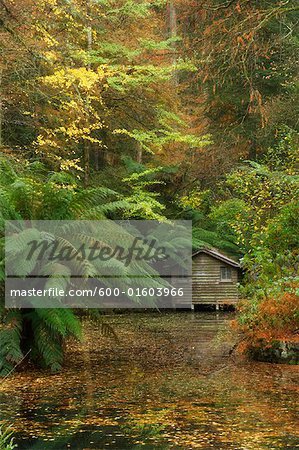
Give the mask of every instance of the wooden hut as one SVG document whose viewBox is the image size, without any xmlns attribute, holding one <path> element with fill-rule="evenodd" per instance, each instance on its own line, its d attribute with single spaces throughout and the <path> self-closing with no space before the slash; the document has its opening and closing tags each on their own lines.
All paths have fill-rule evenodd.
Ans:
<svg viewBox="0 0 299 450">
<path fill-rule="evenodd" d="M 222 305 L 233 305 L 237 303 L 238 299 L 238 285 L 241 275 L 241 268 L 239 263 L 223 254 L 217 250 L 204 248 L 197 251 L 193 254 L 192 277 L 192 301 L 193 307 L 196 305 L 215 305 L 217 310 Z"/>
</svg>

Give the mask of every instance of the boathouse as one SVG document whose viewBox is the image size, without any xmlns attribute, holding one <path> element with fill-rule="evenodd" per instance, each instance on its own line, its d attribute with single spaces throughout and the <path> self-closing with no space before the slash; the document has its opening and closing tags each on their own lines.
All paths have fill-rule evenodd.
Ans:
<svg viewBox="0 0 299 450">
<path fill-rule="evenodd" d="M 235 305 L 238 300 L 238 283 L 241 277 L 241 269 L 240 264 L 217 250 L 213 249 L 202 248 L 193 254 L 192 275 L 192 301 L 193 307 L 197 305 L 215 305 L 217 310 L 220 305 Z"/>
</svg>

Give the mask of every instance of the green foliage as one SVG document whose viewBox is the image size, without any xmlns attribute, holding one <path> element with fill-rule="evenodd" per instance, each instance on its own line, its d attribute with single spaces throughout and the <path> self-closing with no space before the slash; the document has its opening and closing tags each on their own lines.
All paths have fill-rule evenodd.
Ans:
<svg viewBox="0 0 299 450">
<path fill-rule="evenodd" d="M 298 250 L 299 246 L 299 236 L 298 232 L 299 226 L 299 200 L 294 200 L 294 202 L 291 202 L 282 208 L 279 214 L 272 220 L 270 222 L 267 228 L 267 234 L 265 242 L 268 247 L 272 250 L 273 254 L 284 251 L 294 251 Z"/>
<path fill-rule="evenodd" d="M 298 103 L 297 55 L 298 51 L 297 5 L 296 1 L 224 2 L 207 0 L 205 5 L 195 1 L 171 2 L 164 0 L 120 0 L 28 2 L 21 0 L 5 7 L 0 50 L 3 61 L 1 72 L 0 146 L 4 153 L 0 158 L 0 282 L 5 280 L 3 231 L 5 219 L 34 220 L 65 220 L 154 219 L 163 222 L 174 218 L 193 220 L 193 248 L 215 247 L 238 259 L 243 254 L 243 265 L 247 272 L 243 294 L 252 299 L 252 317 L 256 301 L 295 280 L 298 269 Z M 53 371 L 59 370 L 63 360 L 63 343 L 70 336 L 80 339 L 80 322 L 75 311 L 56 308 L 40 310 L 32 305 L 32 310 L 2 311 L 0 334 L 0 372 L 8 374 L 30 350 L 30 358 Z M 23 268 L 21 255 L 29 240 L 40 235 L 32 228 L 7 239 L 8 257 L 25 274 L 31 273 L 37 263 L 34 258 Z M 50 264 L 45 268 L 46 286 L 65 287 L 70 281 L 71 266 Z M 56 236 L 60 246 L 106 240 L 94 232 L 80 233 L 70 226 L 68 236 Z M 99 266 L 84 260 L 76 262 L 76 269 L 86 277 L 99 273 Z M 114 261 L 113 269 L 121 275 L 125 274 L 123 266 Z"/>
<path fill-rule="evenodd" d="M 91 1 L 87 6 L 77 0 L 73 2 L 54 2 L 51 8 L 46 2 L 23 5 L 18 20 L 26 22 L 26 29 L 21 29 L 19 39 L 9 33 L 3 41 L 2 53 L 5 57 L 4 67 L 12 66 L 9 71 L 4 68 L 1 78 L 1 89 L 11 97 L 8 115 L 18 113 L 19 121 L 11 120 L 3 135 L 5 144 L 20 148 L 24 146 L 54 170 L 75 173 L 77 177 L 84 176 L 86 183 L 92 170 L 99 171 L 99 167 L 111 165 L 111 160 L 125 156 L 135 157 L 143 149 L 147 156 L 168 151 L 171 145 L 175 144 L 182 148 L 192 148 L 202 145 L 199 136 L 190 133 L 189 126 L 176 106 L 179 102 L 178 94 L 173 89 L 173 72 L 182 73 L 197 70 L 187 57 L 177 57 L 175 67 L 173 63 L 174 45 L 180 38 L 164 36 L 161 25 L 166 1 L 129 0 Z M 16 61 L 11 65 L 7 59 L 7 50 L 15 45 L 24 59 L 24 73 L 19 79 L 19 67 Z M 24 52 L 20 42 L 33 41 L 34 52 Z M 11 94 L 12 81 L 17 93 L 15 98 Z M 99 158 L 102 162 L 93 168 L 93 160 Z M 26 197 L 25 186 L 16 186 Z M 19 123 L 26 124 L 26 133 L 20 129 Z M 12 13 L 8 20 L 14 20 Z M 26 196 L 31 196 L 28 188 Z"/>
<path fill-rule="evenodd" d="M 156 199 L 160 195 L 156 192 L 151 192 L 149 188 L 164 183 L 161 181 L 153 179 L 155 175 L 163 169 L 161 166 L 160 168 L 148 169 L 138 173 L 136 172 L 123 180 L 131 189 L 131 195 L 127 197 L 128 206 L 127 215 L 133 218 L 141 218 L 151 220 L 157 220 L 162 221 L 166 219 L 162 214 L 162 212 L 166 207 Z"/>
<path fill-rule="evenodd" d="M 5 376 L 9 374 L 13 369 L 16 365 L 20 363 L 23 357 L 23 353 L 21 349 L 22 320 L 22 316 L 19 310 L 9 310 L 7 311 L 2 309 L 1 313 L 0 334 L 0 372 L 1 376 Z"/>
<path fill-rule="evenodd" d="M 213 205 L 213 199 L 210 190 L 202 191 L 196 188 L 188 195 L 181 197 L 179 203 L 183 209 L 184 219 L 192 220 L 193 242 L 193 249 L 196 250 L 203 247 L 210 248 L 215 248 L 220 250 L 237 259 L 241 257 L 241 252 L 240 248 L 237 244 L 237 236 L 230 224 L 229 219 L 231 218 L 230 214 L 230 210 L 236 208 L 233 204 L 228 209 L 226 204 L 221 205 L 219 212 Z"/>
<path fill-rule="evenodd" d="M 236 235 L 238 244 L 248 251 L 259 243 L 263 242 L 262 235 L 268 224 L 281 210 L 286 205 L 294 201 L 298 198 L 299 190 L 299 179 L 296 174 L 292 175 L 282 171 L 272 171 L 267 166 L 259 164 L 255 162 L 249 162 L 249 164 L 233 172 L 227 177 L 226 184 L 233 198 L 213 209 L 213 216 L 225 219 Z"/>
<path fill-rule="evenodd" d="M 253 335 L 261 336 L 271 342 L 271 335 L 287 333 L 289 337 L 295 331 L 298 323 L 298 317 L 291 317 L 292 312 L 298 303 L 298 298 L 299 239 L 298 235 L 299 223 L 299 184 L 298 169 L 295 162 L 298 156 L 297 148 L 288 133 L 279 136 L 278 142 L 274 149 L 270 149 L 264 158 L 264 164 L 253 162 L 233 172 L 227 177 L 226 184 L 230 198 L 213 208 L 211 216 L 235 236 L 235 240 L 244 251 L 242 263 L 246 273 L 242 289 L 242 296 L 248 299 L 241 309 L 238 319 L 241 328 L 245 333 L 246 340 L 251 341 Z M 273 324 L 270 320 L 273 313 Z M 292 322 L 292 326 L 287 325 Z"/>
<path fill-rule="evenodd" d="M 166 220 L 162 213 L 164 207 L 157 199 L 158 194 L 149 190 L 162 182 L 155 179 L 161 169 L 148 169 L 131 175 L 124 180 L 128 194 L 122 195 L 102 186 L 83 190 L 78 181 L 69 174 L 61 173 L 48 173 L 42 164 L 27 164 L 25 168 L 2 157 L 0 167 L 0 190 L 5 208 L 1 209 L 2 234 L 5 219 L 20 219 L 18 234 L 6 238 L 7 261 L 12 262 L 18 269 L 18 273 L 29 274 L 34 271 L 34 267 L 43 263 L 37 260 L 37 252 L 24 267 L 22 255 L 30 241 L 43 238 L 41 234 L 36 228 L 22 228 L 23 221 L 45 219 L 107 219 L 117 213 L 117 219 L 128 217 Z M 35 308 L 33 301 L 31 310 L 9 310 L 3 308 L 1 312 L 0 339 L 0 375 L 6 376 L 29 354 L 30 359 L 53 372 L 60 370 L 63 362 L 63 342 L 70 337 L 81 338 L 81 328 L 80 321 L 75 311 L 59 307 L 61 299 L 56 297 L 57 308 Z M 86 259 L 62 264 L 54 262 L 44 267 L 45 283 L 43 288 L 48 289 L 52 287 L 65 290 L 69 283 L 72 268 L 85 277 L 97 277 L 103 268 L 100 261 L 90 262 Z M 88 229 L 85 234 L 78 232 L 74 223 L 66 231 L 67 237 L 53 234 L 50 239 L 56 239 L 61 248 L 75 244 L 101 242 L 107 238 L 103 230 Z M 120 262 L 114 260 L 109 263 L 114 272 L 126 276 L 125 267 Z M 124 278 L 118 281 L 121 288 L 131 287 L 133 282 L 130 278 Z M 152 287 L 156 282 L 160 286 L 159 281 L 136 279 L 136 286 L 148 284 Z M 153 270 L 145 263 L 140 268 L 140 275 L 149 275 Z M 1 277 L 4 281 L 4 256 L 2 247 L 1 268 Z M 103 323 L 101 326 L 105 335 L 109 332 Z M 99 279 L 103 282 L 110 286 L 111 282 Z M 53 305 L 53 298 L 48 305 Z M 43 299 L 47 305 L 47 297 Z"/>
<path fill-rule="evenodd" d="M 116 216 L 120 219 L 127 216 L 142 218 L 163 218 L 161 213 L 164 207 L 157 199 L 158 193 L 151 192 L 150 188 L 162 182 L 154 179 L 156 174 L 160 172 L 163 168 L 145 169 L 140 165 L 141 173 L 133 172 L 133 174 L 122 181 L 126 184 L 126 194 L 121 194 L 111 189 L 101 186 L 83 189 L 78 179 L 67 173 L 49 173 L 42 164 L 26 163 L 25 170 L 18 165 L 18 173 L 12 172 L 13 162 L 1 157 L 3 163 L 0 167 L 0 202 L 2 202 L 2 208 L 0 212 L 0 221 L 7 219 L 60 220 L 83 219 L 93 219 L 98 220 Z M 43 174 L 39 173 L 43 169 Z"/>
<path fill-rule="evenodd" d="M 241 199 L 235 198 L 221 202 L 218 206 L 213 206 L 209 217 L 216 222 L 216 226 L 219 233 L 224 234 L 222 235 L 230 236 L 233 241 L 237 243 L 238 235 L 234 228 L 235 224 L 242 218 L 241 220 L 245 222 L 249 220 L 250 215 L 245 201 Z"/>
<path fill-rule="evenodd" d="M 271 147 L 273 155 L 271 169 L 278 170 L 288 165 L 287 160 L 280 162 L 280 168 L 274 166 L 274 161 L 288 151 L 274 147 L 280 133 L 284 134 L 288 128 L 292 133 L 298 131 L 298 63 L 297 59 L 299 39 L 297 22 L 298 12 L 298 2 L 293 0 L 283 3 L 279 0 L 268 1 L 262 0 L 256 2 L 207 0 L 203 11 L 201 3 L 186 0 L 179 5 L 182 10 L 180 23 L 186 52 L 192 55 L 198 70 L 195 78 L 191 72 L 186 75 L 188 85 L 186 100 L 194 109 L 199 102 L 198 115 L 198 127 L 205 119 L 207 123 L 206 130 L 211 133 L 215 144 L 210 152 L 211 159 L 204 157 L 198 161 L 207 166 L 211 165 L 210 170 L 202 171 L 200 166 L 195 166 L 194 170 L 200 172 L 200 178 L 208 183 L 212 172 L 216 179 L 238 165 L 240 158 L 256 160 Z"/>
<path fill-rule="evenodd" d="M 264 157 L 264 162 L 270 169 L 275 170 L 280 170 L 284 171 L 289 174 L 294 174 L 298 168 L 299 162 L 299 133 L 292 129 L 286 125 L 284 125 L 277 131 L 277 135 L 276 140 L 272 148 L 270 148 Z"/>
<path fill-rule="evenodd" d="M 50 368 L 51 372 L 56 372 L 60 370 L 63 362 L 63 350 L 61 345 L 66 338 L 70 336 L 81 339 L 81 328 L 80 323 L 74 312 L 68 309 L 35 309 L 34 311 L 24 315 L 25 324 L 29 324 L 32 334 L 31 339 L 27 339 L 26 345 L 31 347 L 32 355 L 32 359 L 36 361 L 41 367 Z"/>
<path fill-rule="evenodd" d="M 243 264 L 246 268 L 248 281 L 243 290 L 245 295 L 249 294 L 260 298 L 266 295 L 273 295 L 280 291 L 281 286 L 288 282 L 290 283 L 298 281 L 298 275 L 299 259 L 298 250 L 299 246 L 298 231 L 299 225 L 298 204 L 298 200 L 295 200 L 284 206 L 276 216 L 269 220 L 265 228 L 256 237 L 255 244 L 244 257 Z"/>
<path fill-rule="evenodd" d="M 16 448 L 17 446 L 14 442 L 13 433 L 10 426 L 1 425 L 0 428 L 0 450 L 12 450 Z"/>
</svg>

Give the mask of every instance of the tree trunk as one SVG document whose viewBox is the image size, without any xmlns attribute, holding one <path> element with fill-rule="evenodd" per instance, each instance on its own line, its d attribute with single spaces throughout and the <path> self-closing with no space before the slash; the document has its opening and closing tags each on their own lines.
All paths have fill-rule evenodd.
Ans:
<svg viewBox="0 0 299 450">
<path fill-rule="evenodd" d="M 168 8 L 169 36 L 171 38 L 176 38 L 177 36 L 177 13 L 174 1 L 170 0 L 168 4 Z M 172 63 L 174 67 L 174 71 L 173 76 L 174 84 L 176 85 L 178 84 L 177 73 L 175 69 L 176 67 L 177 62 L 176 51 L 176 45 L 174 42 L 172 45 L 173 50 L 173 54 Z"/>
<path fill-rule="evenodd" d="M 138 145 L 137 154 L 137 161 L 138 163 L 142 163 L 142 159 L 143 155 L 142 149 L 140 145 Z"/>
<path fill-rule="evenodd" d="M 175 38 L 177 35 L 177 17 L 176 8 L 173 0 L 171 0 L 169 3 L 168 10 L 169 8 L 169 33 L 171 38 Z"/>
<path fill-rule="evenodd" d="M 99 171 L 99 149 L 95 149 L 94 156 L 95 167 L 95 171 Z"/>
<path fill-rule="evenodd" d="M 248 155 L 249 160 L 255 161 L 257 156 L 257 145 L 255 139 L 252 139 L 250 143 L 250 145 Z"/>
<path fill-rule="evenodd" d="M 91 54 L 93 40 L 92 35 L 92 30 L 91 23 L 89 15 L 90 15 L 90 0 L 87 0 L 86 4 L 87 20 L 87 44 L 88 58 L 89 56 L 88 63 L 88 67 L 89 71 L 91 67 L 90 58 L 90 52 Z"/>
<path fill-rule="evenodd" d="M 87 187 L 89 183 L 90 169 L 90 151 L 89 144 L 90 143 L 86 142 L 84 144 L 84 186 Z"/>
<path fill-rule="evenodd" d="M 0 148 L 3 144 L 2 133 L 3 115 L 3 111 L 2 96 L 2 68 L 0 68 Z"/>
<path fill-rule="evenodd" d="M 90 13 L 90 0 L 86 0 L 86 13 L 87 17 L 86 21 L 87 35 L 86 34 L 87 39 L 87 43 L 88 59 L 87 69 L 90 70 L 91 68 L 90 59 L 90 54 L 92 47 L 92 32 L 89 15 Z M 87 141 L 84 144 L 84 183 L 85 187 L 87 187 L 89 182 L 90 168 L 90 145 Z"/>
</svg>

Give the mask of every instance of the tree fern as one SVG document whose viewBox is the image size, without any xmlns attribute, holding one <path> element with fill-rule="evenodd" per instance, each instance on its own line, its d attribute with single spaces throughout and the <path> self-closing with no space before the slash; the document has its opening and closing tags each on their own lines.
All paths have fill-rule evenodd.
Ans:
<svg viewBox="0 0 299 450">
<path fill-rule="evenodd" d="M 50 368 L 52 372 L 56 372 L 60 370 L 62 366 L 63 360 L 63 350 L 61 344 L 62 340 L 60 335 L 56 333 L 51 331 L 44 323 L 39 320 L 35 320 L 37 321 L 33 321 L 33 325 L 34 339 L 32 353 L 34 359 L 42 366 Z"/>
<path fill-rule="evenodd" d="M 7 310 L 2 312 L 1 316 L 2 318 L 0 326 L 0 375 L 5 376 L 13 370 L 14 366 L 18 364 L 22 360 L 23 356 L 21 349 L 22 321 L 22 316 L 20 310 Z"/>
<path fill-rule="evenodd" d="M 30 329 L 31 336 L 26 345 L 32 345 L 32 356 L 41 366 L 48 367 L 54 372 L 60 370 L 63 360 L 63 356 L 62 341 L 68 337 L 73 336 L 79 340 L 81 337 L 81 325 L 79 319 L 71 309 L 50 309 L 38 308 L 30 312 L 24 314 L 24 320 L 28 323 L 27 329 Z"/>
<path fill-rule="evenodd" d="M 131 279 L 125 265 L 116 259 L 107 262 L 95 261 L 93 264 L 85 258 L 61 264 L 38 261 L 36 251 L 30 262 L 21 257 L 29 242 L 33 240 L 47 239 L 49 243 L 55 240 L 60 248 L 73 246 L 73 252 L 78 248 L 78 243 L 102 243 L 108 246 L 115 232 L 125 241 L 130 235 L 112 222 L 100 230 L 94 227 L 88 228 L 82 233 L 75 222 L 66 222 L 63 234 L 42 232 L 28 226 L 27 221 L 50 219 L 55 220 L 125 218 L 129 217 L 165 219 L 162 214 L 163 206 L 158 200 L 156 195 L 148 189 L 155 183 L 153 170 L 143 172 L 126 180 L 128 193 L 124 195 L 102 186 L 83 190 L 76 179 L 68 174 L 48 173 L 45 167 L 39 162 L 26 164 L 26 167 L 14 163 L 6 157 L 0 157 L 0 203 L 3 207 L 0 213 L 0 226 L 3 233 L 5 220 L 17 219 L 20 226 L 13 231 L 12 236 L 7 238 L 7 261 L 13 263 L 19 273 L 25 276 L 35 271 L 35 264 L 43 266 L 44 288 L 56 287 L 65 290 L 70 281 L 70 274 L 75 273 L 86 278 L 113 273 L 119 276 L 114 279 L 100 278 L 99 282 L 106 286 L 118 286 L 123 290 L 130 286 L 160 286 L 165 282 L 144 277 L 158 274 L 146 263 L 134 267 L 135 272 L 141 278 Z M 2 322 L 0 329 L 0 373 L 5 376 L 21 361 L 26 352 L 30 351 L 30 358 L 37 363 L 54 371 L 60 370 L 63 360 L 63 341 L 71 336 L 81 339 L 81 323 L 74 310 L 65 308 L 37 308 L 34 299 L 28 299 L 31 303 L 31 309 L 11 310 L 4 310 L 0 313 Z M 4 280 L 3 234 L 0 242 L 0 279 Z M 62 298 L 43 298 L 44 304 L 61 306 Z M 114 335 L 112 331 L 101 321 L 99 325 L 104 334 Z M 137 306 L 140 300 L 136 295 L 134 299 Z"/>
</svg>

